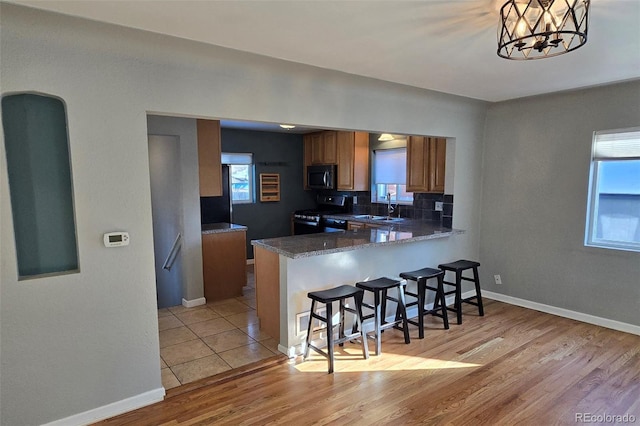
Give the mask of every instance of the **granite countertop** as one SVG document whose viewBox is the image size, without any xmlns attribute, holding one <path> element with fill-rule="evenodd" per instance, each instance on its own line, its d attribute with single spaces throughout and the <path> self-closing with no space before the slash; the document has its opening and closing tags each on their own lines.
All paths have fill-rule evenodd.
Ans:
<svg viewBox="0 0 640 426">
<path fill-rule="evenodd" d="M 202 235 L 208 234 L 219 233 L 231 232 L 244 231 L 248 230 L 246 226 L 228 223 L 220 222 L 221 223 L 203 224 L 202 227 Z"/>
<path fill-rule="evenodd" d="M 427 222 L 407 219 L 399 222 L 380 224 L 379 220 L 366 221 L 366 223 L 375 223 L 381 225 L 380 227 L 347 231 L 311 234 L 256 240 L 252 240 L 251 244 L 293 259 L 349 251 L 369 247 L 408 243 L 413 242 L 447 237 L 466 232 L 461 230 L 446 228 L 432 222 Z M 344 215 L 331 216 L 340 219 L 353 220 Z M 355 220 L 361 222 L 366 220 Z"/>
</svg>

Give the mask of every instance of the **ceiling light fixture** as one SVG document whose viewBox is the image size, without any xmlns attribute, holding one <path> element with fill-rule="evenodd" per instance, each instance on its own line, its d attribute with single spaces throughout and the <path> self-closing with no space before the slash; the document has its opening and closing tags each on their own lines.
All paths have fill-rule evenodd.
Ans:
<svg viewBox="0 0 640 426">
<path fill-rule="evenodd" d="M 279 126 L 284 129 L 289 130 L 295 128 L 295 126 L 294 125 L 280 124 Z"/>
<path fill-rule="evenodd" d="M 395 139 L 395 137 L 391 134 L 386 133 L 382 133 L 378 139 L 378 141 L 390 141 Z"/>
<path fill-rule="evenodd" d="M 572 51 L 584 45 L 587 40 L 588 19 L 590 0 L 509 0 L 502 7 L 500 11 L 500 27 L 498 37 L 498 56 L 508 59 L 519 60 L 537 59 L 555 56 Z"/>
</svg>

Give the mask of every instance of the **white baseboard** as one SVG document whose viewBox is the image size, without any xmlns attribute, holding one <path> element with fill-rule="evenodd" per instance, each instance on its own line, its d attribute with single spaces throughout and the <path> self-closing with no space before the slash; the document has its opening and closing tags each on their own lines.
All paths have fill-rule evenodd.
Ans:
<svg viewBox="0 0 640 426">
<path fill-rule="evenodd" d="M 198 306 L 206 304 L 206 299 L 203 297 L 200 298 L 191 300 L 182 299 L 182 305 L 185 307 L 189 308 Z"/>
<path fill-rule="evenodd" d="M 58 420 L 46 424 L 43 426 L 64 426 L 87 425 L 149 405 L 162 401 L 165 395 L 165 389 L 162 387 L 135 396 L 103 406 Z"/>
<path fill-rule="evenodd" d="M 536 310 L 547 313 L 571 319 L 612 329 L 637 335 L 640 335 L 640 326 L 638 326 L 587 314 L 530 301 L 510 296 L 483 290 L 481 296 L 491 299 L 514 305 Z"/>
</svg>

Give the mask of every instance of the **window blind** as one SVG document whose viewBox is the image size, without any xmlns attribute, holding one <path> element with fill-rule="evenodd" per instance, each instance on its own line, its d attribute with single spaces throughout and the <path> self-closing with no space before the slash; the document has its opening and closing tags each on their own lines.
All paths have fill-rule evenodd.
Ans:
<svg viewBox="0 0 640 426">
<path fill-rule="evenodd" d="M 640 129 L 636 130 L 631 131 L 626 130 L 618 132 L 613 131 L 601 132 L 595 132 L 595 138 L 593 158 L 596 160 L 615 159 L 640 159 Z"/>
<path fill-rule="evenodd" d="M 252 164 L 252 153 L 226 153 L 222 152 L 221 159 L 222 164 L 245 164 L 249 165 Z"/>
<path fill-rule="evenodd" d="M 378 150 L 374 151 L 375 158 L 374 163 L 374 176 L 375 184 L 397 184 L 402 185 L 406 184 L 406 148 L 398 148 L 396 149 Z"/>
</svg>

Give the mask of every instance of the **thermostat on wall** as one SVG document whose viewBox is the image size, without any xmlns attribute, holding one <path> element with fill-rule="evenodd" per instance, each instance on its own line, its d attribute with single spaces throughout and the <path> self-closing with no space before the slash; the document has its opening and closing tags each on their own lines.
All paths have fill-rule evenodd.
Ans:
<svg viewBox="0 0 640 426">
<path fill-rule="evenodd" d="M 124 246 L 129 245 L 129 233 L 120 231 L 116 232 L 104 233 L 103 240 L 105 247 L 113 247 Z"/>
</svg>

